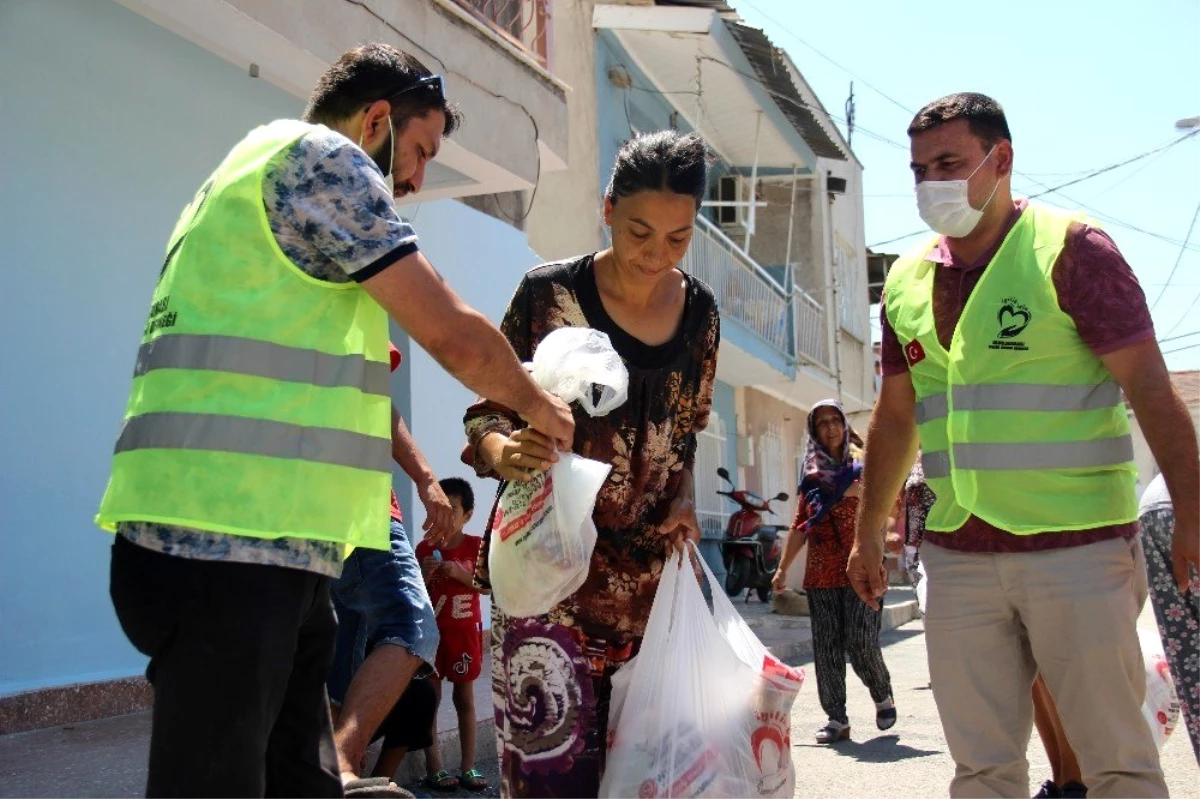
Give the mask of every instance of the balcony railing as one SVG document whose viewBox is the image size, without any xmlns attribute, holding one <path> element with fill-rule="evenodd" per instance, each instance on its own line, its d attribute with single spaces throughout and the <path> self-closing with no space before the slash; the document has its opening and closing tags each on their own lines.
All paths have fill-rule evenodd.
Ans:
<svg viewBox="0 0 1200 799">
<path fill-rule="evenodd" d="M 792 285 L 790 291 L 750 258 L 716 226 L 700 215 L 697 219 L 695 234 L 681 265 L 683 269 L 705 281 L 713 290 L 722 314 L 738 321 L 790 362 L 807 362 L 828 368 L 825 309 L 823 305 L 792 282 L 789 269 L 784 283 Z"/>
<path fill-rule="evenodd" d="M 551 57 L 551 0 L 452 0 L 459 6 L 465 9 L 495 32 L 531 57 L 544 68 L 549 69 Z"/>
<path fill-rule="evenodd" d="M 824 306 L 798 286 L 793 285 L 793 300 L 792 305 L 797 355 L 823 368 L 829 368 L 829 353 Z"/>
</svg>

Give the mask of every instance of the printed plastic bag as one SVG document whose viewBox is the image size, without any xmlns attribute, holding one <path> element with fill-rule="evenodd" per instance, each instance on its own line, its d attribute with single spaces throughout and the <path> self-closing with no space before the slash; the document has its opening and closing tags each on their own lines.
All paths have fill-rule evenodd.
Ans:
<svg viewBox="0 0 1200 799">
<path fill-rule="evenodd" d="M 1156 744 L 1160 749 L 1176 726 L 1180 713 L 1180 704 L 1159 635 L 1156 631 L 1139 631 L 1139 635 L 1146 672 L 1146 696 L 1142 708 L 1144 717 L 1149 725 Z"/>
<path fill-rule="evenodd" d="M 512 617 L 536 616 L 546 613 L 581 587 L 587 576 L 598 532 L 591 518 L 597 495 L 611 469 L 611 465 L 561 452 L 557 462 L 528 482 L 510 482 L 499 499 L 488 556 L 493 599 L 503 612 Z"/>
<path fill-rule="evenodd" d="M 493 600 L 504 613 L 518 618 L 545 614 L 577 590 L 586 580 L 597 536 L 592 516 L 596 498 L 612 466 L 568 453 L 559 453 L 559 460 L 529 482 L 510 482 L 501 494 L 493 522 L 488 557 Z M 602 416 L 623 403 L 627 396 L 629 374 L 606 334 L 587 328 L 561 328 L 548 334 L 536 348 L 532 363 L 526 365 L 537 384 L 568 402 L 578 401 L 591 416 Z"/>
<path fill-rule="evenodd" d="M 665 565 L 639 653 L 614 674 L 610 711 L 607 765 L 599 791 L 601 797 L 793 797 L 796 778 L 790 752 L 790 710 L 805 677 L 803 670 L 786 666 L 767 651 L 734 608 L 711 571 L 690 544 L 690 552 L 700 561 L 711 590 L 713 605 L 711 613 L 691 568 L 674 555 Z"/>
</svg>

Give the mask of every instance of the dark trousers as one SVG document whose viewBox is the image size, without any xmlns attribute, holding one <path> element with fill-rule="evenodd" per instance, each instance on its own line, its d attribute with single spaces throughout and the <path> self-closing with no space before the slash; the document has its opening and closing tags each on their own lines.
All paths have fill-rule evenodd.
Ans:
<svg viewBox="0 0 1200 799">
<path fill-rule="evenodd" d="M 112 549 L 110 593 L 121 626 L 135 648 L 151 658 L 146 676 L 155 688 L 147 796 L 259 797 L 264 796 L 331 797 L 343 795 L 325 685 L 331 663 L 336 626 L 329 595 L 329 578 L 302 571 L 269 566 L 178 558 L 140 547 L 118 535 Z"/>
<path fill-rule="evenodd" d="M 815 668 L 819 700 L 828 719 L 847 724 L 846 663 L 848 659 L 855 672 L 867 687 L 874 701 L 879 703 L 892 695 L 890 675 L 884 662 L 879 642 L 882 612 L 873 610 L 861 601 L 851 587 L 807 589 L 811 617 Z"/>
</svg>

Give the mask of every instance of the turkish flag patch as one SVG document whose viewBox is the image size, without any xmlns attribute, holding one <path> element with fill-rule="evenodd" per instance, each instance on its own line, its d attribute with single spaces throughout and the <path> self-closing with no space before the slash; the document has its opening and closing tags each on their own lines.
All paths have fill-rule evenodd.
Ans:
<svg viewBox="0 0 1200 799">
<path fill-rule="evenodd" d="M 919 340 L 914 339 L 905 346 L 904 350 L 906 358 L 910 367 L 914 366 L 923 360 L 926 356 L 923 348 Z"/>
</svg>

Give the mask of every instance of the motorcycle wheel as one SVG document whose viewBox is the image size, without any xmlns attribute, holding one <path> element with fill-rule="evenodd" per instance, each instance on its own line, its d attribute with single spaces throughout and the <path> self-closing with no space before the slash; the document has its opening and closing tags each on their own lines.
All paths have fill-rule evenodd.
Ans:
<svg viewBox="0 0 1200 799">
<path fill-rule="evenodd" d="M 747 586 L 751 575 L 752 563 L 744 557 L 734 557 L 728 571 L 725 582 L 725 588 L 727 595 L 734 597 L 739 596 Z"/>
<path fill-rule="evenodd" d="M 769 603 L 771 599 L 771 590 L 770 586 L 761 586 L 756 588 L 756 594 L 761 602 L 765 603 Z"/>
</svg>

